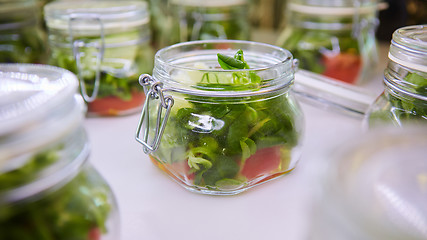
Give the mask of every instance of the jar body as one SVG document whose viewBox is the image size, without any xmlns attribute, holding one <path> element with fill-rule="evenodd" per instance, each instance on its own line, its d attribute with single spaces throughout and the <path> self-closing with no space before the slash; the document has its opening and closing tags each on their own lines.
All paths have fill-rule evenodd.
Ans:
<svg viewBox="0 0 427 240">
<path fill-rule="evenodd" d="M 190 190 L 214 194 L 233 194 L 244 190 L 292 171 L 296 165 L 301 129 L 302 116 L 298 106 L 292 97 L 287 92 L 276 96 L 271 96 L 265 99 L 252 97 L 245 99 L 234 99 L 229 102 L 219 99 L 202 99 L 192 96 L 181 96 L 173 95 L 175 100 L 174 108 L 166 126 L 162 141 L 157 151 L 150 156 L 156 165 L 174 178 L 179 183 Z M 151 117 L 153 122 L 158 115 L 153 108 Z"/>
<path fill-rule="evenodd" d="M 169 43 L 174 43 L 198 40 L 223 39 L 250 40 L 250 24 L 248 18 L 249 3 L 245 0 L 235 4 L 225 3 L 219 3 L 212 6 L 206 3 L 201 3 L 193 5 L 181 4 L 179 0 L 171 3 L 172 23 L 173 21 L 172 34 L 173 41 Z"/>
<path fill-rule="evenodd" d="M 87 103 L 89 115 L 111 115 L 122 115 L 134 113 L 142 108 L 145 97 L 143 92 L 138 87 L 138 77 L 141 72 L 150 72 L 153 66 L 152 59 L 154 54 L 150 42 L 151 33 L 148 20 L 137 23 L 132 23 L 127 27 L 117 27 L 121 23 L 104 22 L 103 18 L 99 20 L 87 19 L 87 17 L 78 17 L 59 25 L 55 22 L 55 18 L 47 18 L 49 43 L 52 51 L 49 64 L 67 69 L 78 75 L 82 94 Z M 83 29 L 84 23 L 91 24 L 92 29 Z M 114 23 L 115 27 L 110 27 Z"/>
<path fill-rule="evenodd" d="M 23 202 L 15 203 L 9 206 L 2 206 L 4 211 L 0 211 L 0 238 L 5 239 L 15 240 L 28 239 L 77 239 L 86 240 L 117 239 L 118 235 L 117 222 L 116 210 L 113 204 L 112 192 L 102 177 L 98 174 L 94 168 L 87 166 L 67 184 L 52 192 L 46 193 L 41 196 L 37 199 Z"/>
<path fill-rule="evenodd" d="M 0 11 L 0 63 L 45 63 L 47 59 L 46 53 L 47 49 L 45 43 L 45 34 L 40 23 L 40 14 L 37 10 L 38 8 L 35 1 L 27 0 L 23 0 L 19 1 L 4 2 Z"/>
<path fill-rule="evenodd" d="M 239 193 L 259 184 L 276 178 L 293 170 L 299 158 L 300 152 L 301 135 L 303 130 L 303 117 L 298 104 L 289 90 L 293 82 L 292 55 L 286 50 L 270 45 L 244 41 L 196 41 L 179 44 L 160 50 L 157 54 L 153 77 L 161 83 L 164 89 L 162 96 L 169 96 L 162 100 L 152 96 L 151 90 L 146 93 L 148 97 L 143 114 L 148 115 L 144 130 L 138 129 L 137 140 L 144 145 L 153 163 L 168 174 L 181 185 L 187 189 L 198 193 L 216 195 L 231 195 Z M 218 64 L 217 53 L 229 55 L 238 49 L 242 49 L 248 66 L 253 67 L 248 69 L 220 70 Z M 173 98 L 173 106 L 169 108 L 167 121 L 161 119 L 160 105 L 154 102 L 170 102 Z M 162 133 L 158 148 L 147 148 L 146 144 L 155 139 L 158 132 Z M 150 133 L 139 138 L 139 132 Z M 160 86 L 153 83 L 152 86 Z"/>
<path fill-rule="evenodd" d="M 36 150 L 15 155 L 8 160 L 12 169 L 5 168 L 0 175 L 0 238 L 13 240 L 24 239 L 118 239 L 118 222 L 116 204 L 111 190 L 105 181 L 87 161 L 88 151 L 87 136 L 81 127 L 54 142 L 46 145 Z M 25 161 L 16 167 L 16 161 Z"/>
<path fill-rule="evenodd" d="M 358 15 L 327 15 L 294 11 L 291 4 L 288 10 L 288 23 L 278 41 L 278 45 L 287 49 L 293 53 L 294 57 L 299 60 L 299 67 L 337 80 L 353 84 L 358 84 L 368 78 L 370 74 L 375 68 L 378 57 L 375 35 L 376 23 L 375 5 L 370 7 L 369 12 Z M 304 5 L 301 11 L 307 6 Z M 354 13 L 357 14 L 356 8 Z M 318 7 L 322 9 L 326 7 Z M 335 9 L 331 7 L 327 9 Z"/>
</svg>

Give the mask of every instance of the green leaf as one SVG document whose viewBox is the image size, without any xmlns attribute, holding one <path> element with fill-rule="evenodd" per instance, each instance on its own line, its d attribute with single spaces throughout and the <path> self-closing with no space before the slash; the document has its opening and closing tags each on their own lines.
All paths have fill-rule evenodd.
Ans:
<svg viewBox="0 0 427 240">
<path fill-rule="evenodd" d="M 217 55 L 218 57 L 218 61 L 221 67 L 225 70 L 240 69 L 244 69 L 247 64 L 246 63 L 232 57 L 218 53 Z"/>
</svg>

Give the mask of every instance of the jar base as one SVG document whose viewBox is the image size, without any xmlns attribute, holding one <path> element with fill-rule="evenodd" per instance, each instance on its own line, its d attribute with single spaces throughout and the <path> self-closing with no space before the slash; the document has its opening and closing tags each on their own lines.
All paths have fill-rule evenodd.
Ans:
<svg viewBox="0 0 427 240">
<path fill-rule="evenodd" d="M 188 181 L 192 181 L 188 177 L 181 174 L 178 174 L 171 171 L 164 165 L 158 162 L 154 157 L 150 156 L 150 158 L 154 165 L 164 172 L 178 184 L 191 192 L 201 194 L 207 195 L 226 196 L 236 195 L 252 188 L 261 184 L 266 183 L 273 180 L 285 175 L 291 172 L 295 169 L 295 166 L 287 170 L 282 172 L 278 172 L 270 175 L 262 175 L 240 185 L 235 185 L 237 186 L 228 189 L 224 188 L 220 189 L 215 187 L 209 187 L 211 186 L 206 187 L 191 185 L 189 185 Z"/>
</svg>

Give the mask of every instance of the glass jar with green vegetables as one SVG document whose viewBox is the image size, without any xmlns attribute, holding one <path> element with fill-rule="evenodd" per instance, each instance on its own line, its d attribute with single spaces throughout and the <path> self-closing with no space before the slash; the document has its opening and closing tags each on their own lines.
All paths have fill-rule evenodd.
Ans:
<svg viewBox="0 0 427 240">
<path fill-rule="evenodd" d="M 45 63 L 47 56 L 46 52 L 45 35 L 40 20 L 40 12 L 36 0 L 0 0 L 0 63 Z"/>
<path fill-rule="evenodd" d="M 370 74 L 375 68 L 378 56 L 377 55 L 375 33 L 377 22 L 377 4 L 375 0 L 365 0 L 349 1 L 350 0 L 330 1 L 290 0 L 287 5 L 287 23 L 284 30 L 278 40 L 277 45 L 287 49 L 300 61 L 299 68 L 311 71 L 317 73 L 342 81 L 353 84 L 358 84 L 362 81 L 369 79 Z"/>
<path fill-rule="evenodd" d="M 35 239 L 40 240 L 55 239 L 96 240 L 117 239 L 119 235 L 117 209 L 113 194 L 105 181 L 88 162 L 90 147 L 82 122 L 84 118 L 85 106 L 80 96 L 76 94 L 78 83 L 76 76 L 69 71 L 48 65 L 0 64 L 0 94 L 1 98 L 0 111 L 0 239 L 15 240 Z"/>
<path fill-rule="evenodd" d="M 407 120 L 414 120 L 423 123 L 427 121 L 427 25 L 416 25 L 403 27 L 395 31 L 393 34 L 388 56 L 389 60 L 388 65 L 384 72 L 384 81 L 385 89 L 383 93 L 378 97 L 376 101 L 370 108 L 367 115 L 367 123 L 370 125 L 376 125 L 386 123 L 391 123 L 399 126 L 403 126 Z"/>
<path fill-rule="evenodd" d="M 222 39 L 249 40 L 250 34 L 250 23 L 248 18 L 249 4 L 248 0 L 223 0 L 209 1 L 187 0 L 171 0 L 170 5 L 174 27 L 172 29 L 172 39 L 171 43 L 183 42 L 197 40 Z"/>
<path fill-rule="evenodd" d="M 138 77 L 141 72 L 151 71 L 153 62 L 153 51 L 150 44 L 150 29 L 147 3 L 142 1 L 84 1 L 79 3 L 58 1 L 47 4 L 44 8 L 50 46 L 52 51 L 49 63 L 69 70 L 75 73 L 80 81 L 80 88 L 82 95 L 88 106 L 88 114 L 93 115 L 121 115 L 133 113 L 141 109 L 145 95 L 138 87 Z"/>
<path fill-rule="evenodd" d="M 145 88 L 147 97 L 136 134 L 136 140 L 143 145 L 144 152 L 148 154 L 153 163 L 168 174 L 181 185 L 191 191 L 205 194 L 220 195 L 230 195 L 239 193 L 259 184 L 276 178 L 292 171 L 295 167 L 300 155 L 301 136 L 303 129 L 303 115 L 290 90 L 294 81 L 294 62 L 290 51 L 271 45 L 247 41 L 227 40 L 206 40 L 176 44 L 158 51 L 155 57 L 155 65 L 152 76 L 145 74 L 140 76 L 140 82 Z"/>
</svg>

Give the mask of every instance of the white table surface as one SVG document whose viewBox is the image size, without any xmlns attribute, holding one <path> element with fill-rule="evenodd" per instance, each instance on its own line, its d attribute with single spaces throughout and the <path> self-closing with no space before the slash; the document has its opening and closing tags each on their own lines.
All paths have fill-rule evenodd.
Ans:
<svg viewBox="0 0 427 240">
<path fill-rule="evenodd" d="M 310 216 L 314 192 L 320 186 L 316 174 L 316 168 L 321 164 L 319 156 L 327 154 L 340 139 L 345 139 L 353 133 L 361 131 L 362 119 L 350 117 L 344 114 L 302 103 L 302 108 L 305 115 L 305 136 L 302 156 L 295 170 L 289 174 L 235 196 L 210 196 L 193 193 L 186 190 L 154 166 L 144 153 L 140 144 L 135 141 L 134 136 L 140 114 L 121 117 L 103 118 L 87 118 L 84 123 L 92 146 L 91 161 L 112 187 L 118 202 L 121 224 L 121 240 L 132 240 L 147 239 L 152 240 L 183 239 L 187 240 L 196 239 L 214 240 L 223 239 L 275 239 L 298 240 L 305 239 L 306 234 L 310 231 Z M 382 73 L 386 60 L 382 60 L 378 69 L 378 73 L 365 88 L 378 94 L 381 90 Z M 382 48 L 382 56 L 387 52 L 386 48 Z"/>
</svg>

